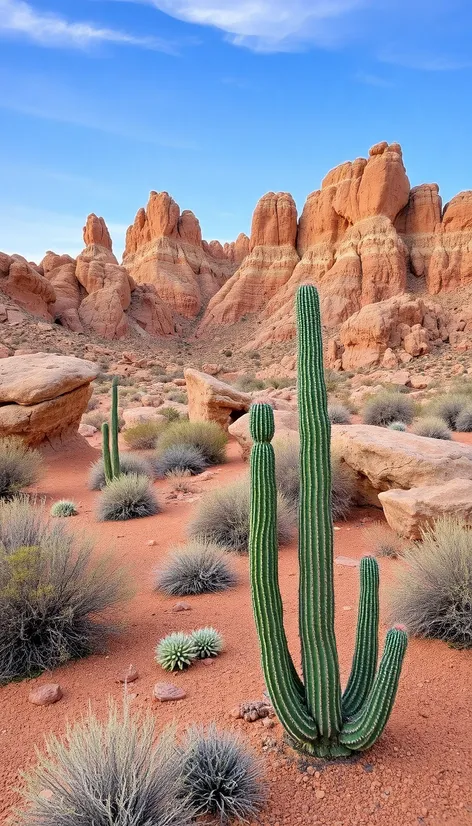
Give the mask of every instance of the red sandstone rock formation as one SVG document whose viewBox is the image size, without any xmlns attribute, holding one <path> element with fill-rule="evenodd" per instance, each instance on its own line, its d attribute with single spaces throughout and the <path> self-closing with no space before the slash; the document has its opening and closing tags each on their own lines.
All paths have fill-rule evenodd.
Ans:
<svg viewBox="0 0 472 826">
<path fill-rule="evenodd" d="M 21 308 L 46 320 L 52 320 L 52 307 L 56 299 L 54 288 L 43 275 L 40 268 L 19 255 L 10 256 L 0 252 L 0 292 L 13 301 Z"/>
</svg>

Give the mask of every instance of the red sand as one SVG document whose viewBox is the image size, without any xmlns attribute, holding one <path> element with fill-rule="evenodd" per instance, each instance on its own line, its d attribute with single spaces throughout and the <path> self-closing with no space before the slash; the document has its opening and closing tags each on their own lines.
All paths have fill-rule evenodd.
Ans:
<svg viewBox="0 0 472 826">
<path fill-rule="evenodd" d="M 2 714 L 0 728 L 0 812 L 6 820 L 18 798 L 19 772 L 35 762 L 34 745 L 42 746 L 45 733 L 63 734 L 66 719 L 73 720 L 86 711 L 90 701 L 99 714 L 105 714 L 109 695 L 119 700 L 124 689 L 116 679 L 131 663 L 139 669 L 140 679 L 130 686 L 134 708 L 152 706 L 158 728 L 175 719 L 181 731 L 188 723 L 216 721 L 219 726 L 241 730 L 262 757 L 266 767 L 268 801 L 259 821 L 264 825 L 319 824 L 329 826 L 400 826 L 452 824 L 460 826 L 472 825 L 472 795 L 470 787 L 472 760 L 471 652 L 452 650 L 440 642 L 411 640 L 395 707 L 382 739 L 355 763 L 322 765 L 304 772 L 296 757 L 282 746 L 282 728 L 265 729 L 261 722 L 250 724 L 232 720 L 228 713 L 241 702 L 261 698 L 263 686 L 256 635 L 252 619 L 247 558 L 233 558 L 241 579 L 237 589 L 218 595 L 188 598 L 192 611 L 175 614 L 170 609 L 175 601 L 152 592 L 153 568 L 165 557 L 168 547 L 185 539 L 185 529 L 195 505 L 182 502 L 165 504 L 163 513 L 155 517 L 123 523 L 96 524 L 92 513 L 97 494 L 87 491 L 85 484 L 91 449 L 78 454 L 61 455 L 48 461 L 48 473 L 40 488 L 51 501 L 68 497 L 80 504 L 80 515 L 68 522 L 73 530 L 85 529 L 95 537 L 98 549 L 113 550 L 117 560 L 128 566 L 138 592 L 123 612 L 126 627 L 123 634 L 111 642 L 108 654 L 74 662 L 40 678 L 0 687 Z M 186 689 L 188 698 L 178 703 L 158 704 L 151 700 L 153 684 L 166 676 L 154 661 L 154 649 L 158 639 L 173 630 L 187 630 L 210 623 L 223 633 L 227 650 L 209 667 L 199 664 L 171 679 Z M 353 650 L 358 594 L 358 569 L 335 565 L 337 639 L 343 680 L 347 678 Z M 297 561 L 295 544 L 280 550 L 280 578 L 285 604 L 285 622 L 292 649 L 297 652 Z M 358 558 L 370 550 L 361 519 L 380 517 L 380 512 L 359 510 L 335 532 L 335 554 Z M 47 708 L 33 706 L 26 701 L 31 686 L 53 680 L 63 687 L 64 700 Z M 195 486 L 206 491 L 247 472 L 234 444 L 229 445 L 229 462 L 211 480 Z M 401 562 L 381 559 L 382 603 L 390 576 Z M 161 482 L 155 488 L 166 491 L 170 484 Z"/>
</svg>

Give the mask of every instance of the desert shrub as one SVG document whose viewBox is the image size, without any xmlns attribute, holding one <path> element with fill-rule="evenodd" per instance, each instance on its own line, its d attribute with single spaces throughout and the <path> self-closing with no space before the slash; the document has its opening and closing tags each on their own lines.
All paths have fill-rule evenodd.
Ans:
<svg viewBox="0 0 472 826">
<path fill-rule="evenodd" d="M 384 523 L 380 522 L 375 522 L 366 529 L 366 536 L 369 541 L 376 556 L 396 558 L 402 553 L 403 547 L 403 543 L 395 533 Z"/>
<path fill-rule="evenodd" d="M 201 473 L 208 465 L 208 464 L 201 450 L 193 445 L 189 444 L 175 444 L 162 452 L 154 461 L 154 469 L 156 478 L 163 478 L 173 471 L 177 471 L 181 474 L 187 472 L 191 475 L 196 475 Z"/>
<path fill-rule="evenodd" d="M 332 424 L 351 424 L 351 415 L 349 410 L 346 406 L 341 403 L 333 402 L 328 405 L 328 415 Z"/>
<path fill-rule="evenodd" d="M 197 653 L 196 656 L 199 659 L 206 659 L 218 656 L 223 649 L 223 639 L 220 633 L 211 627 L 204 627 L 193 631 L 190 635 Z"/>
<path fill-rule="evenodd" d="M 166 407 L 159 408 L 159 415 L 160 415 L 167 419 L 168 422 L 174 422 L 180 420 L 181 416 L 178 410 L 175 407 L 170 406 Z"/>
<path fill-rule="evenodd" d="M 189 526 L 189 534 L 191 538 L 206 540 L 216 544 L 230 551 L 238 553 L 247 553 L 249 537 L 249 484 L 247 479 L 239 480 L 224 487 L 215 489 L 204 496 L 200 503 L 195 517 Z M 278 540 L 281 545 L 288 543 L 292 539 L 295 522 L 295 512 L 283 495 L 279 493 L 277 505 L 278 529 Z"/>
<path fill-rule="evenodd" d="M 171 470 L 166 474 L 166 478 L 171 484 L 171 492 L 178 493 L 182 493 L 186 494 L 196 492 L 192 483 L 192 475 L 189 471 Z"/>
<path fill-rule="evenodd" d="M 429 413 L 438 417 L 444 420 L 451 431 L 456 431 L 457 419 L 464 409 L 468 407 L 468 400 L 464 396 L 457 394 L 449 394 L 440 397 L 433 401 L 429 408 Z"/>
<path fill-rule="evenodd" d="M 151 421 L 142 421 L 126 429 L 123 434 L 124 440 L 129 447 L 134 450 L 142 450 L 154 448 L 158 437 L 163 433 L 167 426 L 167 422 Z"/>
<path fill-rule="evenodd" d="M 388 429 L 395 431 L 401 432 L 405 432 L 407 429 L 407 427 L 404 422 L 398 421 L 393 421 L 388 425 Z"/>
<path fill-rule="evenodd" d="M 272 377 L 267 379 L 264 383 L 266 388 L 283 389 L 289 387 L 294 387 L 296 383 L 295 378 L 283 377 Z"/>
<path fill-rule="evenodd" d="M 180 421 L 169 425 L 158 440 L 157 446 L 160 456 L 167 449 L 176 445 L 191 445 L 200 450 L 208 464 L 219 464 L 225 461 L 225 450 L 228 438 L 224 430 L 214 422 L 200 422 Z"/>
<path fill-rule="evenodd" d="M 127 474 L 113 480 L 103 488 L 97 509 L 97 521 L 121 521 L 155 515 L 160 512 L 160 506 L 151 487 L 147 476 L 132 474 Z"/>
<path fill-rule="evenodd" d="M 167 728 L 156 741 L 154 716 L 148 711 L 141 715 L 132 715 L 126 705 L 121 714 L 111 702 L 106 721 L 99 720 L 90 709 L 87 715 L 72 725 L 68 725 L 64 738 L 59 739 L 53 735 L 47 736 L 45 753 L 38 753 L 38 764 L 26 777 L 26 786 L 22 794 L 25 800 L 25 810 L 18 815 L 21 826 L 78 826 L 84 824 L 96 826 L 151 826 L 191 826 L 192 812 L 182 788 L 181 763 L 172 730 Z"/>
<path fill-rule="evenodd" d="M 298 506 L 300 487 L 299 452 L 299 446 L 298 439 L 281 439 L 274 442 L 276 461 L 276 481 L 278 489 L 293 507 Z M 341 460 L 337 452 L 332 450 L 331 462 L 332 476 L 332 509 L 333 521 L 347 518 L 355 497 L 355 478 L 353 473 Z"/>
<path fill-rule="evenodd" d="M 364 422 L 367 424 L 381 426 L 387 426 L 395 421 L 400 421 L 406 424 L 411 424 L 415 413 L 415 406 L 413 401 L 407 397 L 397 392 L 380 392 L 368 400 L 364 406 L 363 415 Z"/>
<path fill-rule="evenodd" d="M 126 595 L 123 576 L 108 558 L 91 561 L 91 543 L 67 532 L 63 523 L 50 524 L 42 507 L 34 507 L 25 499 L 0 503 L 0 683 L 32 675 L 52 669 L 69 660 L 84 656 L 96 650 L 102 650 L 107 635 L 113 628 L 105 612 Z M 22 544 L 25 539 L 34 544 Z"/>
<path fill-rule="evenodd" d="M 219 546 L 206 541 L 192 540 L 185 546 L 173 550 L 157 573 L 156 578 L 156 588 L 171 596 L 185 596 L 219 592 L 234 587 L 237 583 L 237 577 L 228 563 Z"/>
<path fill-rule="evenodd" d="M 261 768 L 257 760 L 248 750 L 240 738 L 232 732 L 219 732 L 213 724 L 206 729 L 196 726 L 189 729 L 183 748 L 183 770 L 184 788 L 197 815 L 212 815 L 218 817 L 219 821 L 224 824 L 234 819 L 245 822 L 254 821 L 264 801 L 262 787 L 259 779 Z"/>
<path fill-rule="evenodd" d="M 87 412 L 89 412 L 95 410 L 99 405 L 99 400 L 96 396 L 92 395 L 87 405 Z"/>
<path fill-rule="evenodd" d="M 19 437 L 0 438 L 0 500 L 12 498 L 23 489 L 36 482 L 40 475 L 42 461 L 39 453 L 31 449 Z"/>
<path fill-rule="evenodd" d="M 148 460 L 130 453 L 120 453 L 120 467 L 122 476 L 132 474 L 142 476 L 146 476 L 150 479 L 154 479 L 154 471 L 152 465 Z M 92 490 L 99 490 L 105 487 L 106 483 L 103 461 L 102 457 L 92 465 L 89 472 L 88 487 Z"/>
<path fill-rule="evenodd" d="M 82 417 L 82 422 L 86 424 L 94 427 L 98 430 L 100 430 L 103 423 L 108 420 L 108 416 L 103 412 L 99 410 L 93 410 L 86 413 Z"/>
<path fill-rule="evenodd" d="M 186 404 L 188 400 L 186 393 L 179 391 L 171 391 L 167 393 L 166 398 L 167 400 L 182 404 Z"/>
<path fill-rule="evenodd" d="M 464 407 L 457 417 L 455 423 L 457 431 L 462 433 L 467 432 L 472 432 L 472 407 Z"/>
<path fill-rule="evenodd" d="M 393 620 L 404 624 L 412 635 L 442 639 L 457 647 L 472 647 L 472 532 L 461 520 L 451 517 L 443 517 L 423 531 L 422 540 L 413 544 L 405 553 L 407 565 L 400 572 L 391 597 L 391 613 Z"/>
<path fill-rule="evenodd" d="M 73 501 L 65 500 L 59 500 L 52 505 L 50 513 L 54 517 L 68 517 L 73 516 L 78 514 L 78 510 L 77 507 Z"/>
<path fill-rule="evenodd" d="M 164 670 L 170 671 L 183 670 L 189 667 L 197 657 L 197 649 L 190 635 L 180 632 L 174 632 L 160 640 L 156 649 L 156 660 Z"/>
<path fill-rule="evenodd" d="M 244 375 L 239 377 L 238 377 L 235 383 L 236 388 L 243 392 L 249 393 L 257 391 L 263 390 L 265 386 L 264 382 L 252 375 Z"/>
<path fill-rule="evenodd" d="M 431 416 L 427 417 L 425 416 L 416 421 L 412 429 L 415 434 L 420 436 L 438 439 L 447 440 L 451 440 L 451 432 L 444 420 L 438 417 Z"/>
<path fill-rule="evenodd" d="M 340 381 L 340 375 L 335 371 L 329 368 L 325 368 L 324 375 L 326 386 L 326 388 L 329 393 L 334 392 L 338 388 Z"/>
</svg>

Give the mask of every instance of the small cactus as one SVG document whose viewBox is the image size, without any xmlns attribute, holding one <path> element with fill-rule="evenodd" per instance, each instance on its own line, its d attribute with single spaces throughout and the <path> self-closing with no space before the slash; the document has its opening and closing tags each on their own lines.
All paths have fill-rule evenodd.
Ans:
<svg viewBox="0 0 472 826">
<path fill-rule="evenodd" d="M 211 627 L 206 627 L 193 631 L 190 636 L 197 651 L 197 658 L 204 659 L 217 656 L 223 650 L 223 641 L 222 637 L 218 631 Z"/>
<path fill-rule="evenodd" d="M 74 516 L 78 514 L 78 510 L 74 502 L 66 500 L 59 500 L 52 505 L 50 513 L 54 517 L 67 517 Z"/>
<path fill-rule="evenodd" d="M 111 416 L 111 451 L 110 448 L 110 426 L 108 422 L 102 423 L 102 448 L 105 478 L 107 484 L 119 477 L 121 473 L 118 443 L 118 433 L 119 429 L 118 414 L 118 379 L 114 377 L 112 383 Z"/>
<path fill-rule="evenodd" d="M 174 632 L 159 641 L 156 651 L 156 661 L 161 665 L 164 670 L 169 671 L 183 670 L 189 667 L 193 662 L 197 656 L 197 650 L 193 639 L 188 635 L 183 632 Z"/>
</svg>

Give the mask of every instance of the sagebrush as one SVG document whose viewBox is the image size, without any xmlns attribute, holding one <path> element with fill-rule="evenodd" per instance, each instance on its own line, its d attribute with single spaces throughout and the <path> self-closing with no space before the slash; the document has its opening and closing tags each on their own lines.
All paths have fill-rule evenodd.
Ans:
<svg viewBox="0 0 472 826">
<path fill-rule="evenodd" d="M 132 474 L 127 474 L 112 480 L 101 492 L 97 508 L 97 521 L 123 521 L 136 518 L 141 518 L 154 515 L 160 512 L 160 506 L 150 484 L 147 476 Z"/>
<path fill-rule="evenodd" d="M 191 475 L 197 475 L 203 472 L 208 465 L 208 463 L 200 448 L 190 444 L 177 444 L 167 448 L 158 454 L 153 461 L 155 474 L 157 478 L 163 478 L 173 471 L 181 473 L 187 472 Z"/>
<path fill-rule="evenodd" d="M 200 450 L 208 464 L 219 464 L 224 462 L 226 457 L 225 451 L 228 437 L 224 430 L 214 422 L 201 422 L 179 421 L 170 424 L 162 435 L 158 438 L 157 446 L 159 454 L 176 445 L 190 445 Z"/>
<path fill-rule="evenodd" d="M 437 416 L 426 416 L 418 419 L 414 424 L 412 431 L 417 435 L 430 438 L 445 440 L 451 440 L 451 431 L 444 420 Z"/>
<path fill-rule="evenodd" d="M 411 424 L 415 414 L 415 405 L 412 399 L 398 392 L 381 392 L 369 399 L 364 406 L 363 415 L 364 423 L 379 426 L 387 426 L 395 421 L 399 421 L 405 424 Z"/>
<path fill-rule="evenodd" d="M 0 500 L 10 498 L 39 480 L 42 464 L 42 460 L 39 452 L 30 448 L 18 437 L 5 437 L 0 439 Z"/>
<path fill-rule="evenodd" d="M 130 448 L 134 450 L 144 450 L 154 448 L 158 438 L 164 431 L 168 425 L 167 421 L 163 422 L 155 421 L 143 421 L 136 424 L 125 429 L 123 435 L 123 439 Z"/>
<path fill-rule="evenodd" d="M 120 454 L 120 469 L 121 475 L 134 475 L 145 476 L 152 480 L 155 476 L 154 470 L 150 461 L 142 457 L 134 455 L 133 453 L 124 452 Z M 99 490 L 105 487 L 106 482 L 103 458 L 99 458 L 91 467 L 89 472 L 88 485 L 89 489 L 94 490 Z"/>
<path fill-rule="evenodd" d="M 156 574 L 156 588 L 171 596 L 183 596 L 207 593 L 215 593 L 229 589 L 237 584 L 237 577 L 220 546 L 204 540 L 191 540 L 186 546 L 173 550 Z"/>
</svg>

